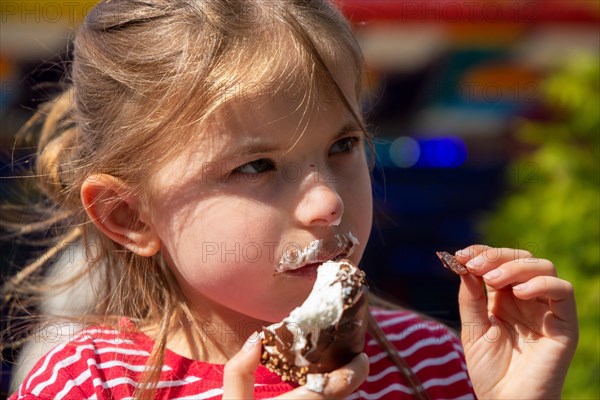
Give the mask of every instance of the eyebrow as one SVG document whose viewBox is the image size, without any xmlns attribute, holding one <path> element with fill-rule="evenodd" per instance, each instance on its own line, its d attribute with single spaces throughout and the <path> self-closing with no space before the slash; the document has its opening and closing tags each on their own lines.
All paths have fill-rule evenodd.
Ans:
<svg viewBox="0 0 600 400">
<path fill-rule="evenodd" d="M 281 149 L 279 148 L 281 147 L 267 143 L 259 143 L 255 144 L 251 144 L 245 147 L 239 154 L 245 156 L 262 153 L 267 153 L 276 151 Z M 363 131 L 360 127 L 356 122 L 352 121 L 345 124 L 338 132 L 334 137 L 333 140 L 336 140 L 351 132 L 356 131 Z"/>
<path fill-rule="evenodd" d="M 262 153 L 267 153 L 274 152 L 279 150 L 279 146 L 267 143 L 259 143 L 255 144 L 251 144 L 243 147 L 245 148 L 239 153 L 241 156 L 245 156 Z"/>
<path fill-rule="evenodd" d="M 339 131 L 337 135 L 333 138 L 335 139 L 333 140 L 338 139 L 351 132 L 358 131 L 363 131 L 359 124 L 358 125 L 355 121 L 351 121 L 347 123 L 339 130 Z"/>
<path fill-rule="evenodd" d="M 245 157 L 257 154 L 262 154 L 275 152 L 281 150 L 281 147 L 270 143 L 249 143 L 251 144 L 244 145 L 242 149 L 234 153 L 230 153 L 225 156 L 220 160 L 224 161 L 233 157 Z M 336 140 L 351 132 L 356 131 L 362 131 L 362 128 L 354 121 L 349 121 L 339 129 L 337 134 L 333 138 L 333 140 Z"/>
</svg>

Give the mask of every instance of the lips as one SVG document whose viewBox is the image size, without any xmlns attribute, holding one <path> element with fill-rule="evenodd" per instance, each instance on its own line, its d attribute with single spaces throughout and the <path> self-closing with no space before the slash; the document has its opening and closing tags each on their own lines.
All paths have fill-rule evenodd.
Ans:
<svg viewBox="0 0 600 400">
<path fill-rule="evenodd" d="M 275 273 L 279 273 L 297 270 L 309 265 L 321 264 L 328 261 L 338 261 L 351 255 L 359 244 L 355 236 L 350 232 L 342 235 L 338 234 L 334 235 L 334 240 L 328 241 L 321 239 L 312 242 L 302 250 L 294 247 L 285 253 L 282 257 L 279 263 L 275 268 Z"/>
</svg>

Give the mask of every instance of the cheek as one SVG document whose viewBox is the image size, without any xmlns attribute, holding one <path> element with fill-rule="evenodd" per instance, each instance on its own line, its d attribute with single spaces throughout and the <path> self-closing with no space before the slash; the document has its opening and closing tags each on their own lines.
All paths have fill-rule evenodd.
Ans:
<svg viewBox="0 0 600 400">
<path fill-rule="evenodd" d="M 357 230 L 356 234 L 361 245 L 360 249 L 364 250 L 368 240 L 372 225 L 373 205 L 371 180 L 366 160 L 359 170 L 359 173 L 354 175 L 349 181 L 353 183 L 349 188 L 345 201 L 345 212 L 349 214 L 353 226 Z"/>
<path fill-rule="evenodd" d="M 274 246 L 270 245 L 273 239 L 278 240 L 278 232 L 273 228 L 277 226 L 278 217 L 266 207 L 261 207 L 257 202 L 222 198 L 211 201 L 203 201 L 187 211 L 175 214 L 168 223 L 169 228 L 163 238 L 166 246 L 172 255 L 175 264 L 182 267 L 191 264 L 205 268 L 224 263 L 230 265 L 273 261 Z"/>
<path fill-rule="evenodd" d="M 199 307 L 203 299 L 226 306 L 231 309 L 266 320 L 286 315 L 306 293 L 307 288 L 302 287 L 284 288 L 273 279 L 274 267 L 278 261 L 277 241 L 281 236 L 279 229 L 282 217 L 269 208 L 254 201 L 232 201 L 222 198 L 217 201 L 205 201 L 191 209 L 173 215 L 162 235 L 164 242 L 163 252 L 175 274 L 184 294 L 189 301 Z"/>
</svg>

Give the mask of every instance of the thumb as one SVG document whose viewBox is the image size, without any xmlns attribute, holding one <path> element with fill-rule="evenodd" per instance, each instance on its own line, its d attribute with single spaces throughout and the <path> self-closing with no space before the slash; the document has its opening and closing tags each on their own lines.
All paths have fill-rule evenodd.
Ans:
<svg viewBox="0 0 600 400">
<path fill-rule="evenodd" d="M 224 366 L 223 383 L 223 399 L 250 399 L 254 398 L 254 394 L 255 372 L 260 362 L 261 350 L 261 341 L 259 336 L 256 332 L 248 338 L 240 351 L 231 358 Z"/>
<path fill-rule="evenodd" d="M 489 325 L 489 321 L 487 305 L 487 298 L 484 289 L 483 279 L 469 273 L 461 276 L 461 283 L 459 291 L 459 309 L 462 325 L 461 333 L 463 345 L 466 348 L 469 344 L 478 340 L 483 334 Z"/>
</svg>

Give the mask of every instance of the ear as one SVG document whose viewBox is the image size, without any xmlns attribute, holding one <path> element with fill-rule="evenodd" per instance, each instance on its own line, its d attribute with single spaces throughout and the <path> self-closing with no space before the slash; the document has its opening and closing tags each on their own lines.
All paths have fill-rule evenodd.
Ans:
<svg viewBox="0 0 600 400">
<path fill-rule="evenodd" d="M 124 182 L 112 176 L 105 174 L 96 174 L 88 177 L 84 182 L 81 188 L 81 200 L 90 219 L 100 231 L 113 240 L 138 255 L 147 257 L 156 254 L 160 249 L 160 239 L 152 227 L 143 217 L 140 213 L 138 198 L 130 192 Z"/>
</svg>

